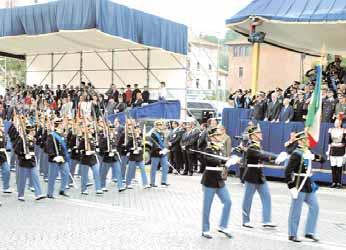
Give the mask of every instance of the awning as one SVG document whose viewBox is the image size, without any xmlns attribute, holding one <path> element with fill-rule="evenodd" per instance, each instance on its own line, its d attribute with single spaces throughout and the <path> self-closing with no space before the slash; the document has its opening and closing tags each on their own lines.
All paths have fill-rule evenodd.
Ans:
<svg viewBox="0 0 346 250">
<path fill-rule="evenodd" d="M 117 49 L 140 48 L 146 47 L 163 49 L 167 51 L 185 55 L 187 54 L 187 40 L 188 34 L 186 25 L 180 24 L 115 3 L 109 0 L 61 0 L 44 4 L 6 9 L 0 9 L 0 52 L 9 53 L 16 55 L 25 55 L 43 53 L 88 51 Z"/>
<path fill-rule="evenodd" d="M 249 34 L 250 25 L 254 17 L 264 20 L 260 26 L 257 26 L 256 31 L 261 31 L 266 33 L 265 42 L 285 48 L 309 54 L 318 55 L 324 45 L 327 52 L 332 54 L 341 55 L 346 54 L 346 47 L 345 43 L 346 39 L 346 0 L 253 0 L 248 6 L 226 21 L 226 25 L 230 28 L 245 35 Z"/>
</svg>

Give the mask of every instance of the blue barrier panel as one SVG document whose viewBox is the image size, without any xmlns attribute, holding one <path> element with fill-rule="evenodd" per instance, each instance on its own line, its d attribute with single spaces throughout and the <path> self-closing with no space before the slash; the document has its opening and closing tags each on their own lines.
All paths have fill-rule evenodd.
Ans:
<svg viewBox="0 0 346 250">
<path fill-rule="evenodd" d="M 294 131 L 298 132 L 304 129 L 304 122 L 298 122 L 282 123 L 284 122 L 274 123 L 262 121 L 259 122 L 263 135 L 262 145 L 264 150 L 276 153 L 279 153 L 285 150 L 284 143 L 289 139 L 290 133 Z M 223 115 L 222 120 L 227 132 L 231 136 L 240 136 L 247 126 L 250 121 L 252 110 L 244 109 L 237 109 L 227 108 L 223 110 Z M 326 156 L 329 140 L 328 132 L 329 128 L 333 127 L 332 123 L 321 123 L 320 142 L 317 147 L 312 150 L 314 152 Z M 318 181 L 329 182 L 331 181 L 330 171 L 330 162 L 328 161 L 323 164 L 313 162 L 313 169 L 322 171 L 314 173 L 314 179 Z M 278 177 L 283 177 L 283 168 L 281 169 L 272 168 L 269 166 L 265 168 L 265 173 L 267 176 Z M 239 140 L 232 138 L 232 146 L 236 146 L 239 144 Z M 238 172 L 238 166 L 233 166 L 231 170 Z M 346 177 L 343 180 L 345 184 Z"/>
</svg>

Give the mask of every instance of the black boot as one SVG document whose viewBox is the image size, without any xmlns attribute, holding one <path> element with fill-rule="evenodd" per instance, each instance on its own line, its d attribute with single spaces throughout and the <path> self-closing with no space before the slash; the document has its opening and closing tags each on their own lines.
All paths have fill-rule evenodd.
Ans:
<svg viewBox="0 0 346 250">
<path fill-rule="evenodd" d="M 331 184 L 330 188 L 336 188 L 337 181 L 336 179 L 337 175 L 336 168 L 335 166 L 331 166 L 332 174 L 332 186 Z"/>
<path fill-rule="evenodd" d="M 337 167 L 337 171 L 338 173 L 337 178 L 338 176 L 337 181 L 337 188 L 342 188 L 342 169 L 343 171 L 342 167 Z"/>
</svg>

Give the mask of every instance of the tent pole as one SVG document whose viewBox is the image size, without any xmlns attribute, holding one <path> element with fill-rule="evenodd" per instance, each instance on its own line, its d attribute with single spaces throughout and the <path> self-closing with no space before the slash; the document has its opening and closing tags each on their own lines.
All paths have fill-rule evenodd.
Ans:
<svg viewBox="0 0 346 250">
<path fill-rule="evenodd" d="M 252 84 L 251 88 L 252 92 L 252 96 L 256 95 L 256 94 L 258 90 L 258 86 L 259 70 L 260 51 L 260 43 L 255 43 L 253 44 L 252 59 Z"/>
<path fill-rule="evenodd" d="M 80 79 L 79 84 L 81 87 L 81 83 L 83 79 L 83 52 L 80 52 L 80 73 L 79 71 L 80 75 Z"/>
<path fill-rule="evenodd" d="M 112 51 L 112 57 L 111 61 L 112 59 L 111 68 L 111 82 L 113 86 L 114 82 L 114 48 Z"/>
<path fill-rule="evenodd" d="M 54 53 L 52 53 L 51 56 L 51 89 L 53 89 L 54 85 L 54 72 L 53 74 L 54 70 Z"/>
<path fill-rule="evenodd" d="M 146 84 L 148 89 L 149 89 L 150 79 L 150 59 L 151 61 L 150 54 L 150 49 L 147 49 L 147 69 L 146 71 L 147 75 Z"/>
</svg>

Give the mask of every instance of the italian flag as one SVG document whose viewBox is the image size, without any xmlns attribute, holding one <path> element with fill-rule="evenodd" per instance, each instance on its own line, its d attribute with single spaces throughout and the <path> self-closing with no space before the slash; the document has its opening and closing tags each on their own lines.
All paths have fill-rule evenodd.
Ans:
<svg viewBox="0 0 346 250">
<path fill-rule="evenodd" d="M 309 147 L 312 148 L 316 146 L 318 144 L 320 132 L 321 119 L 322 105 L 321 86 L 322 80 L 322 65 L 318 65 L 317 67 L 316 65 L 316 83 L 309 106 L 308 107 L 308 112 L 305 124 L 305 128 L 307 136 L 308 142 Z"/>
</svg>

